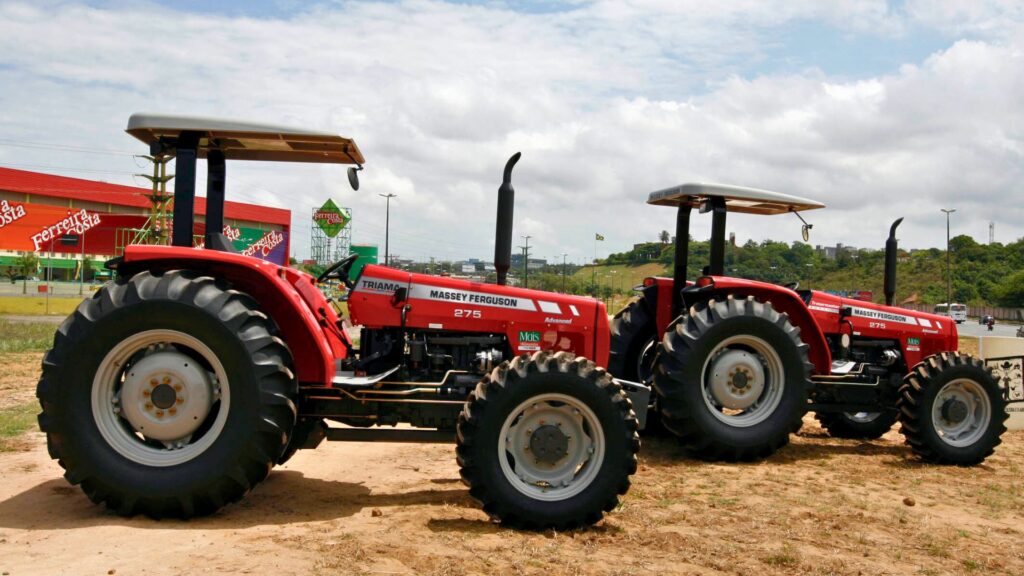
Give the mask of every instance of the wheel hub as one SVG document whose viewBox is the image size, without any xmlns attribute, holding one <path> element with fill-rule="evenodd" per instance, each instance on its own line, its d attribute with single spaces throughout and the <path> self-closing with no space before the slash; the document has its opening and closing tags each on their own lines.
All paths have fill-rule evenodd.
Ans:
<svg viewBox="0 0 1024 576">
<path fill-rule="evenodd" d="M 115 401 L 124 417 L 135 431 L 148 438 L 170 444 L 185 443 L 206 419 L 218 395 L 213 378 L 197 361 L 169 346 L 160 345 L 149 352 L 127 371 L 119 397 Z"/>
<path fill-rule="evenodd" d="M 764 367 L 757 356 L 745 350 L 731 349 L 719 355 L 713 362 L 711 369 L 711 393 L 717 403 L 727 409 L 741 410 L 751 407 L 758 399 L 765 387 L 765 372 Z"/>
<path fill-rule="evenodd" d="M 951 398 L 942 403 L 941 414 L 943 419 L 950 423 L 955 424 L 963 422 L 968 417 L 969 409 L 966 403 L 956 398 Z"/>
<path fill-rule="evenodd" d="M 549 464 L 553 464 L 565 457 L 568 453 L 568 437 L 561 431 L 560 427 L 551 425 L 543 425 L 534 431 L 530 438 L 530 447 L 531 451 L 536 458 L 542 462 Z"/>
<path fill-rule="evenodd" d="M 177 393 L 171 385 L 167 384 L 161 384 L 152 390 L 151 395 L 151 401 L 158 409 L 167 409 L 174 406 L 177 397 Z"/>
</svg>

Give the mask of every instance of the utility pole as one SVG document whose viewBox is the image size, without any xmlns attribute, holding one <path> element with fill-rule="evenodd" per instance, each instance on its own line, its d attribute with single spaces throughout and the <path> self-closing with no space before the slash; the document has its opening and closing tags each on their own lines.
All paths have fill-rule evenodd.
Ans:
<svg viewBox="0 0 1024 576">
<path fill-rule="evenodd" d="M 377 194 L 380 196 L 386 198 L 386 224 L 385 247 L 385 266 L 389 266 L 390 259 L 389 246 L 389 221 L 390 199 L 398 195 L 389 192 L 388 194 Z"/>
<path fill-rule="evenodd" d="M 946 254 L 946 268 L 947 290 L 947 310 L 951 317 L 952 313 L 951 307 L 952 303 L 951 292 L 951 276 L 950 253 L 950 214 L 957 211 L 954 209 L 943 209 L 939 209 L 946 214 L 947 231 Z"/>
<path fill-rule="evenodd" d="M 529 254 L 529 241 L 533 236 L 525 235 L 527 236 L 522 236 L 525 241 L 525 246 L 520 246 L 523 250 L 524 268 L 524 288 L 528 287 L 528 276 Z"/>
</svg>

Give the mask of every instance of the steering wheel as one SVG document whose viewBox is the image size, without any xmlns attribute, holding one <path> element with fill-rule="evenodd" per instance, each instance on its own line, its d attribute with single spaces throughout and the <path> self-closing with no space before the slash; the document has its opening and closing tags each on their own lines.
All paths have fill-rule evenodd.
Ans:
<svg viewBox="0 0 1024 576">
<path fill-rule="evenodd" d="M 352 254 L 347 257 L 331 265 L 322 273 L 317 278 L 317 284 L 329 279 L 339 279 L 350 290 L 354 289 L 354 284 L 349 278 L 349 271 L 358 258 L 359 254 Z"/>
<path fill-rule="evenodd" d="M 791 282 L 783 285 L 785 287 L 795 291 L 798 290 L 800 284 L 799 281 L 794 281 L 796 282 Z"/>
</svg>

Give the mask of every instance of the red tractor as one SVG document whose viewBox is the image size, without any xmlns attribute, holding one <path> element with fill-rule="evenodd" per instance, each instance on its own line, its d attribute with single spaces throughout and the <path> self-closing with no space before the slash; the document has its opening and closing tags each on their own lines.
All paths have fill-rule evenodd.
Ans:
<svg viewBox="0 0 1024 576">
<path fill-rule="evenodd" d="M 885 434 L 898 419 L 911 450 L 927 461 L 965 465 L 978 464 L 994 451 L 1005 428 L 1007 402 L 1024 399 L 999 382 L 980 359 L 958 353 L 957 329 L 950 318 L 893 307 L 897 250 L 895 232 L 902 219 L 893 223 L 885 248 L 885 306 L 808 290 L 724 276 L 726 213 L 780 214 L 824 207 L 816 201 L 760 190 L 727 186 L 688 184 L 651 193 L 648 204 L 677 207 L 676 240 L 673 278 L 646 278 L 639 297 L 613 319 L 609 372 L 626 380 L 654 384 L 653 405 L 662 424 L 696 455 L 710 459 L 745 460 L 766 457 L 785 444 L 810 409 L 822 425 L 835 437 L 873 439 Z M 709 264 L 694 282 L 686 280 L 691 209 L 713 214 Z"/>
<path fill-rule="evenodd" d="M 648 389 L 626 383 L 627 391 L 602 368 L 608 359 L 609 330 L 605 306 L 593 299 L 504 286 L 510 262 L 513 196 L 510 159 L 500 188 L 495 262 L 499 286 L 412 273 L 370 264 L 353 282 L 348 275 L 356 255 L 333 264 L 319 277 L 236 253 L 222 232 L 227 159 L 353 164 L 362 169 L 363 156 L 352 140 L 325 133 L 211 119 L 134 114 L 126 131 L 148 145 L 152 155 L 173 155 L 178 160 L 171 246 L 131 246 L 107 265 L 117 275 L 64 321 L 44 359 L 37 394 L 43 407 L 38 421 L 69 482 L 80 485 L 89 498 L 127 516 L 180 517 L 208 514 L 241 497 L 299 449 L 316 447 L 322 440 L 417 442 L 455 442 L 461 478 L 488 514 L 515 528 L 566 528 L 590 524 L 615 507 L 635 472 L 640 424 L 631 404 L 647 407 Z M 357 343 L 347 334 L 340 311 L 316 286 L 332 278 L 347 284 L 352 321 L 363 328 Z M 196 160 L 207 159 L 206 232 L 200 249 L 193 235 Z M 349 179 L 358 190 L 357 168 L 350 168 Z"/>
</svg>

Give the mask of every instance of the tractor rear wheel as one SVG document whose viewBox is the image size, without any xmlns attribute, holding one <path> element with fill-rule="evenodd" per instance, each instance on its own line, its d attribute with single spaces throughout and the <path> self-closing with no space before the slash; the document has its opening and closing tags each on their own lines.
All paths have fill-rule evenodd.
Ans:
<svg viewBox="0 0 1024 576">
<path fill-rule="evenodd" d="M 1005 421 L 1008 417 L 1005 399 L 996 379 L 980 359 L 964 354 L 944 352 L 929 357 L 916 365 L 904 379 L 897 403 L 902 434 L 914 453 L 926 461 L 967 466 L 979 464 L 1001 443 L 1001 436 L 1006 430 Z"/>
<path fill-rule="evenodd" d="M 296 418 L 296 381 L 290 369 L 291 355 L 284 343 L 273 335 L 273 325 L 253 299 L 209 277 L 186 271 L 172 271 L 161 274 L 146 272 L 106 285 L 62 324 L 55 335 L 54 346 L 43 358 L 43 374 L 36 391 L 43 408 L 38 421 L 47 438 L 50 454 L 64 468 L 67 481 L 80 486 L 90 499 L 122 514 L 185 518 L 208 514 L 241 497 L 264 478 L 283 451 Z"/>
<path fill-rule="evenodd" d="M 618 505 L 618 495 L 625 494 L 630 485 L 629 476 L 636 471 L 639 445 L 636 416 L 627 397 L 611 376 L 588 360 L 566 353 L 536 352 L 532 357 L 522 356 L 501 364 L 478 384 L 459 417 L 457 429 L 457 458 L 462 479 L 486 513 L 510 527 L 532 529 L 569 529 L 595 523 Z"/>
<path fill-rule="evenodd" d="M 653 380 L 655 359 L 657 355 L 659 341 L 657 334 L 654 312 L 643 297 L 630 303 L 613 318 L 610 328 L 611 335 L 608 371 L 617 378 L 650 386 Z M 643 431 L 645 435 L 666 435 L 665 429 L 661 425 L 656 403 L 656 395 L 651 395 L 651 401 L 647 411 L 646 424 Z"/>
<path fill-rule="evenodd" d="M 806 395 L 811 365 L 808 361 L 808 346 L 800 340 L 799 330 L 790 323 L 787 315 L 778 313 L 771 305 L 749 298 L 738 300 L 729 295 L 726 300 L 697 304 L 670 325 L 663 339 L 663 348 L 656 367 L 655 384 L 663 425 L 678 436 L 685 447 L 699 457 L 732 461 L 764 458 L 788 443 L 791 431 L 798 429 L 806 409 Z"/>
<path fill-rule="evenodd" d="M 879 438 L 889 431 L 898 418 L 898 412 L 892 409 L 879 412 L 866 412 L 816 413 L 815 417 L 823 428 L 827 430 L 831 437 L 849 439 L 875 439 Z"/>
</svg>

